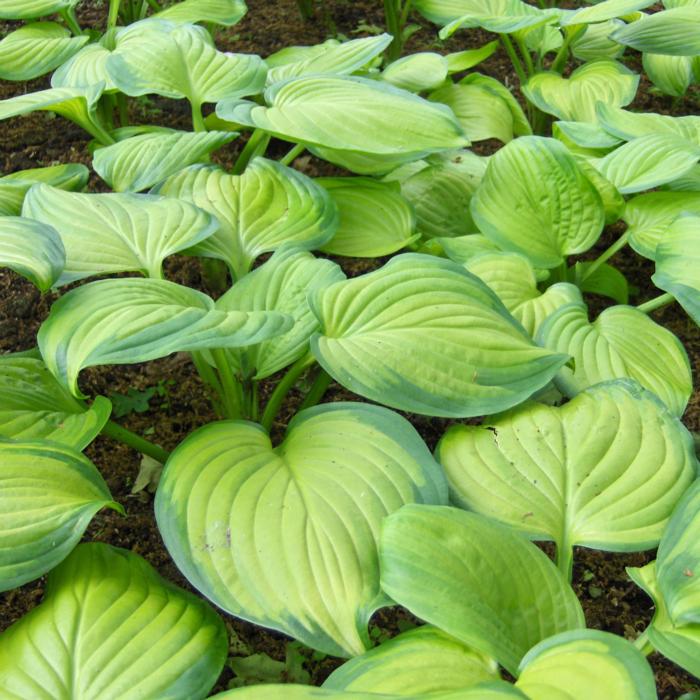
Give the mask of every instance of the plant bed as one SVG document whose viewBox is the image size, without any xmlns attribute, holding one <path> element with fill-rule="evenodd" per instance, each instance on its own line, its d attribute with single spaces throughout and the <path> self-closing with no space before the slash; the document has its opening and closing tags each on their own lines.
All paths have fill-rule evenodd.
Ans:
<svg viewBox="0 0 700 700">
<path fill-rule="evenodd" d="M 264 66 L 249 64 L 240 83 L 220 92 L 215 79 L 142 71 L 142 46 L 176 41 L 186 66 L 192 44 L 212 63 L 221 60 L 203 30 L 162 23 L 132 44 L 115 73 L 122 91 L 103 96 L 80 124 L 43 110 L 2 121 L 0 173 L 71 163 L 87 166 L 72 184 L 29 174 L 18 212 L 3 211 L 7 239 L 19 218 L 41 222 L 25 235 L 63 240 L 66 254 L 50 273 L 25 250 L 21 265 L 0 245 L 0 259 L 44 287 L 0 267 L 0 392 L 31 397 L 21 378 L 91 403 L 91 420 L 110 424 L 76 432 L 74 417 L 49 429 L 35 399 L 29 417 L 0 412 L 8 495 L 0 496 L 0 689 L 12 698 L 180 697 L 305 698 L 307 692 L 269 684 L 324 685 L 328 697 L 424 696 L 546 698 L 565 692 L 577 697 L 671 698 L 700 691 L 694 589 L 697 531 L 697 464 L 690 434 L 700 432 L 699 397 L 691 385 L 700 346 L 697 279 L 677 258 L 698 256 L 700 138 L 688 131 L 659 138 L 664 126 L 625 122 L 626 114 L 697 115 L 698 85 L 678 86 L 681 58 L 667 65 L 634 50 L 638 42 L 673 42 L 673 31 L 629 38 L 641 3 L 610 10 L 627 52 L 612 64 L 610 43 L 598 45 L 607 73 L 589 79 L 574 71 L 593 56 L 575 27 L 600 25 L 570 22 L 571 14 L 552 20 L 575 54 L 503 28 L 520 10 L 459 20 L 438 40 L 440 2 L 416 1 L 402 45 L 381 39 L 382 27 L 403 22 L 374 1 L 318 3 L 305 21 L 297 3 L 248 1 L 248 13 L 230 26 L 209 26 L 219 50 L 266 57 L 287 47 L 366 39 L 344 70 L 365 75 L 360 81 L 333 77 L 341 58 L 311 70 L 318 106 L 282 117 L 263 107 Z M 184 164 L 134 150 L 131 168 L 103 153 L 153 132 L 119 132 L 127 123 L 224 136 L 194 156 L 180 140 Z M 87 237 L 91 220 L 119 221 L 118 200 L 133 223 L 144 211 L 138 265 L 118 251 L 116 263 L 84 258 L 71 227 Z M 658 233 L 644 235 L 632 212 L 635 198 L 670 189 L 688 194 Z M 244 178 L 222 184 L 220 203 L 183 178 L 199 163 L 215 164 Z M 138 344 L 115 351 L 113 331 L 99 330 L 108 307 L 138 329 L 143 314 L 153 315 Z M 363 128 L 352 104 L 372 99 L 422 141 L 417 147 L 380 119 Z M 60 21 L 106 31 L 108 3 L 83 2 Z M 22 629 L 50 640 L 42 620 L 52 620 L 60 636 L 76 635 L 59 659 L 47 645 L 28 652 Z M 124 609 L 148 588 L 150 601 L 187 611 L 188 624 Z M 66 509 L 42 540 L 17 485 L 36 495 L 38 508 Z M 0 113 L 13 97 L 50 88 L 48 76 L 1 82 Z M 571 94 L 573 81 L 610 84 L 601 106 Z M 155 192 L 161 199 L 71 199 L 70 189 L 105 195 L 112 191 Z M 237 216 L 235 236 L 203 249 L 215 236 L 216 217 Z M 58 460 L 78 486 L 72 513 L 55 474 Z M 667 229 L 679 241 L 656 266 L 649 249 Z M 568 488 L 560 513 L 536 470 Z M 308 297 L 303 332 L 293 352 L 275 339 L 291 336 Z M 119 301 L 140 284 L 137 304 L 154 295 L 141 315 Z M 100 638 L 85 638 L 75 622 L 83 614 L 98 626 Z M 429 56 L 410 70 L 389 69 L 398 56 Z M 254 210 L 255 177 L 276 195 Z M 452 78 L 434 79 L 440 55 L 450 57 Z M 93 224 L 91 248 L 116 245 Z M 643 145 L 648 151 L 614 162 L 608 154 Z M 185 202 L 169 219 L 153 202 Z M 188 242 L 165 247 L 157 227 Z M 570 660 L 555 674 L 546 662 L 559 653 Z M 127 24 L 137 3 L 123 3 L 118 25 Z M 255 216 L 224 209 L 236 196 Z M 678 617 L 663 617 L 643 586 Z M 108 634 L 137 624 L 115 647 Z M 281 82 L 288 58 L 269 62 Z M 167 625 L 181 641 L 157 643 Z M 400 115 L 412 104 L 421 130 Z M 563 86 L 546 72 L 554 66 L 571 82 Z M 528 237 L 534 221 L 548 228 L 539 239 Z M 457 196 L 438 184 L 451 171 Z M 48 372 L 30 354 L 38 340 Z M 116 53 L 127 34 L 104 40 Z M 114 278 L 103 294 L 91 279 Z M 60 668 L 77 667 L 71 688 Z M 167 350 L 142 350 L 160 336 Z M 603 497 L 612 516 L 595 519 Z M 81 299 L 73 314 L 60 299 Z M 629 311 L 667 291 L 669 298 Z M 94 646 L 98 662 L 79 661 Z M 7 20 L 3 35 L 24 25 Z M 275 88 L 264 98 L 277 108 Z"/>
</svg>

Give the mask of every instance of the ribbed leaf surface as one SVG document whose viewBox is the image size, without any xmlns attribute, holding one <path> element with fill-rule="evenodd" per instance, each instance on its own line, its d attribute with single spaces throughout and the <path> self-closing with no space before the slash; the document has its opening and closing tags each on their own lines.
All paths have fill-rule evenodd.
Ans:
<svg viewBox="0 0 700 700">
<path fill-rule="evenodd" d="M 605 0 L 591 6 L 583 7 L 565 16 L 561 23 L 562 26 L 603 22 L 634 13 L 647 7 L 653 4 L 653 0 Z"/>
<path fill-rule="evenodd" d="M 107 60 L 112 52 L 99 43 L 93 43 L 84 47 L 56 70 L 51 78 L 51 84 L 53 88 L 84 88 L 103 83 L 106 90 L 115 90 L 116 88 L 107 70 Z"/>
<path fill-rule="evenodd" d="M 384 69 L 381 74 L 381 79 L 399 88 L 418 93 L 435 89 L 441 85 L 447 77 L 450 65 L 447 58 L 439 54 L 431 52 L 418 52 L 396 60 Z"/>
<path fill-rule="evenodd" d="M 694 56 L 700 53 L 700 5 L 689 5 L 651 14 L 616 31 L 612 36 L 615 41 L 643 52 L 682 56 Z"/>
<path fill-rule="evenodd" d="M 700 146 L 700 116 L 693 115 L 679 116 L 674 117 L 667 115 L 648 112 L 633 112 L 600 104 L 597 108 L 597 115 L 600 123 L 606 131 L 626 141 L 654 134 L 671 134 L 679 136 Z"/>
<path fill-rule="evenodd" d="M 439 0 L 418 0 L 416 9 L 429 19 L 438 24 L 447 24 L 440 33 L 440 37 L 444 39 L 450 36 L 459 29 L 464 28 L 480 27 L 488 31 L 501 34 L 507 34 L 556 20 L 559 14 L 559 10 L 543 10 L 518 0 L 450 0 L 446 3 Z"/>
<path fill-rule="evenodd" d="M 195 23 L 204 21 L 225 26 L 231 26 L 236 24 L 246 15 L 247 7 L 244 0 L 183 0 L 167 7 L 154 15 L 155 18 L 162 19 L 178 23 Z"/>
<path fill-rule="evenodd" d="M 0 19 L 12 19 L 16 20 L 25 19 L 33 19 L 55 13 L 78 4 L 79 0 L 0 0 Z"/>
<path fill-rule="evenodd" d="M 675 97 L 683 96 L 694 79 L 692 66 L 694 57 L 686 56 L 671 56 L 660 54 L 647 53 L 643 55 L 644 71 L 655 86 L 663 93 Z"/>
</svg>

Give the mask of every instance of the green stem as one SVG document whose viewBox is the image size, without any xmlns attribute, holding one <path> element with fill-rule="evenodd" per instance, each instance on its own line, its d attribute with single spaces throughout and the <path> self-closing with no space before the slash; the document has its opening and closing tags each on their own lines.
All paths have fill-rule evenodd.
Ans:
<svg viewBox="0 0 700 700">
<path fill-rule="evenodd" d="M 201 105 L 197 103 L 191 103 L 191 111 L 193 128 L 195 132 L 203 132 L 207 131 L 201 109 Z"/>
<path fill-rule="evenodd" d="M 251 421 L 257 422 L 259 418 L 259 382 L 256 380 L 252 380 L 251 384 L 250 399 L 250 409 L 249 413 Z"/>
<path fill-rule="evenodd" d="M 639 650 L 646 656 L 652 653 L 654 649 L 648 638 L 648 626 L 633 642 L 634 646 Z"/>
<path fill-rule="evenodd" d="M 255 129 L 252 133 L 243 149 L 237 159 L 232 170 L 232 174 L 237 175 L 242 174 L 249 163 L 254 157 L 264 154 L 271 137 L 270 134 L 260 129 Z"/>
<path fill-rule="evenodd" d="M 224 349 L 219 348 L 210 350 L 216 365 L 223 391 L 222 396 L 226 417 L 232 419 L 241 419 L 243 402 L 242 389 L 240 383 L 236 381 L 225 353 Z"/>
<path fill-rule="evenodd" d="M 102 145 L 107 146 L 116 143 L 115 139 L 110 134 L 99 120 L 95 112 L 88 122 L 81 122 L 80 126 L 97 139 Z"/>
<path fill-rule="evenodd" d="M 532 76 L 535 71 L 534 66 L 531 55 L 523 38 L 517 35 L 516 36 L 516 41 L 521 54 L 525 62 L 525 65 L 528 76 Z"/>
<path fill-rule="evenodd" d="M 313 17 L 314 13 L 314 7 L 313 0 L 297 0 L 299 10 L 301 17 L 305 20 L 309 20 Z"/>
<path fill-rule="evenodd" d="M 125 127 L 129 125 L 128 109 L 128 105 L 126 95 L 120 92 L 116 93 L 116 99 L 119 117 L 119 122 L 121 127 Z"/>
<path fill-rule="evenodd" d="M 566 27 L 566 35 L 563 42 L 554 59 L 551 66 L 551 70 L 557 72 L 562 73 L 569 55 L 569 50 L 571 43 L 586 31 L 586 25 L 575 25 L 572 27 Z"/>
<path fill-rule="evenodd" d="M 321 369 L 315 379 L 310 389 L 301 405 L 300 404 L 299 410 L 303 410 L 318 404 L 327 390 L 332 380 L 332 378 L 325 370 Z"/>
<path fill-rule="evenodd" d="M 290 166 L 296 158 L 300 156 L 306 149 L 305 145 L 298 144 L 292 148 L 284 157 L 279 160 L 279 163 L 286 166 Z"/>
<path fill-rule="evenodd" d="M 301 375 L 314 361 L 313 357 L 309 352 L 294 363 L 276 386 L 266 405 L 261 421 L 262 426 L 269 432 L 283 402 L 288 394 L 294 386 Z"/>
<path fill-rule="evenodd" d="M 156 0 L 147 0 L 147 4 L 153 9 L 155 13 L 160 12 L 162 8 Z"/>
<path fill-rule="evenodd" d="M 69 7 L 61 11 L 60 14 L 66 24 L 74 35 L 77 36 L 84 34 L 79 24 L 73 7 Z"/>
<path fill-rule="evenodd" d="M 402 31 L 408 21 L 408 17 L 412 6 L 412 0 L 404 0 L 404 6 L 403 6 L 400 18 L 400 24 Z"/>
<path fill-rule="evenodd" d="M 194 351 L 190 353 L 197 371 L 205 385 L 209 386 L 212 390 L 211 401 L 215 411 L 219 416 L 223 417 L 225 412 L 221 398 L 223 397 L 224 391 L 214 370 L 200 352 Z"/>
<path fill-rule="evenodd" d="M 610 258 L 614 255 L 628 243 L 629 233 L 626 232 L 612 244 L 597 258 L 586 268 L 584 273 L 576 280 L 578 285 L 590 277 Z"/>
<path fill-rule="evenodd" d="M 570 399 L 574 397 L 580 392 L 580 388 L 576 382 L 572 370 L 567 367 L 563 367 L 554 377 L 553 381 L 558 391 L 568 398 Z"/>
<path fill-rule="evenodd" d="M 169 453 L 161 447 L 150 442 L 113 421 L 110 419 L 102 429 L 101 433 L 106 436 L 121 442 L 154 459 L 163 464 L 168 460 Z"/>
<path fill-rule="evenodd" d="M 522 63 L 515 50 L 515 48 L 509 36 L 505 34 L 500 35 L 501 42 L 505 49 L 509 57 L 521 84 L 522 85 L 527 82 L 527 77 Z"/>
<path fill-rule="evenodd" d="M 107 27 L 108 30 L 116 26 L 118 21 L 120 5 L 121 5 L 121 0 L 110 0 Z"/>
<path fill-rule="evenodd" d="M 673 295 L 669 293 L 665 293 L 635 307 L 639 310 L 647 314 L 653 311 L 673 303 L 675 299 Z"/>
<path fill-rule="evenodd" d="M 556 563 L 559 570 L 569 583 L 571 584 L 573 567 L 573 547 L 567 542 L 565 542 L 560 545 L 557 545 L 556 556 Z"/>
</svg>

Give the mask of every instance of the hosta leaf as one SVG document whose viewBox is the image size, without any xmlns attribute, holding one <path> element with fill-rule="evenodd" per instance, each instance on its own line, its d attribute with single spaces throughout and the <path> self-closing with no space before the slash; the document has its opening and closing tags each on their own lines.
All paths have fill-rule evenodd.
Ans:
<svg viewBox="0 0 700 700">
<path fill-rule="evenodd" d="M 178 23 L 195 23 L 205 21 L 224 26 L 231 26 L 236 24 L 246 15 L 247 7 L 244 0 L 182 0 L 157 13 L 152 17 Z"/>
<path fill-rule="evenodd" d="M 628 379 L 599 384 L 581 393 L 561 408 L 535 403 L 527 404 L 484 426 L 452 426 L 439 443 L 437 454 L 450 482 L 451 501 L 464 508 L 498 520 L 535 538 L 555 541 L 559 560 L 570 565 L 573 546 L 580 545 L 610 551 L 641 551 L 657 545 L 675 505 L 696 476 L 696 462 L 692 438 L 679 420 L 652 394 Z"/>
<path fill-rule="evenodd" d="M 53 88 L 88 88 L 93 85 L 104 84 L 105 91 L 114 91 L 116 88 L 107 70 L 107 60 L 112 52 L 100 43 L 92 43 L 84 47 L 56 70 L 51 77 L 51 84 Z"/>
<path fill-rule="evenodd" d="M 620 29 L 613 33 L 612 38 L 621 44 L 629 46 L 643 52 L 655 53 L 680 56 L 692 56 L 700 54 L 700 5 L 693 5 L 666 10 L 649 15 Z"/>
<path fill-rule="evenodd" d="M 700 192 L 700 163 L 691 169 L 683 176 L 669 183 L 662 188 L 671 191 L 696 192 Z"/>
<path fill-rule="evenodd" d="M 548 53 L 555 52 L 563 45 L 563 38 L 561 30 L 556 25 L 538 25 L 533 27 L 529 27 L 519 31 L 516 36 L 524 38 L 525 44 L 530 50 L 543 57 Z"/>
<path fill-rule="evenodd" d="M 81 544 L 49 577 L 44 602 L 0 635 L 0 689 L 7 700 L 114 700 L 202 700 L 212 687 L 226 659 L 228 643 L 225 625 L 204 601 L 164 580 L 144 559 L 129 551 L 102 544 Z"/>
<path fill-rule="evenodd" d="M 215 216 L 219 223 L 219 230 L 193 250 L 196 254 L 221 259 L 227 263 L 235 279 L 246 273 L 256 258 L 263 253 L 273 251 L 285 244 L 292 244 L 305 249 L 317 248 L 327 242 L 338 227 L 337 211 L 328 193 L 308 177 L 293 169 L 263 158 L 254 158 L 241 176 L 231 175 L 221 169 L 209 166 L 196 166 L 182 171 L 160 185 L 155 192 L 191 202 Z"/>
<path fill-rule="evenodd" d="M 366 623 L 374 611 L 388 602 L 380 590 L 376 541 L 383 518 L 406 503 L 445 503 L 446 495 L 445 479 L 419 436 L 405 419 L 383 408 L 360 404 L 334 403 L 300 412 L 289 425 L 284 442 L 274 449 L 266 432 L 256 424 L 240 421 L 213 423 L 193 433 L 173 452 L 163 472 L 156 498 L 156 518 L 168 550 L 189 581 L 202 593 L 232 614 L 290 634 L 309 646 L 339 656 L 357 655 L 370 646 Z"/>
<path fill-rule="evenodd" d="M 476 232 L 477 228 L 471 217 L 470 208 L 471 198 L 482 179 L 487 167 L 487 160 L 469 151 L 460 151 L 447 158 L 441 158 L 401 182 L 401 194 L 412 204 L 416 217 L 416 230 L 426 238 L 462 236 Z"/>
<path fill-rule="evenodd" d="M 605 213 L 605 224 L 609 225 L 618 221 L 622 215 L 625 207 L 625 202 L 624 198 L 616 186 L 607 178 L 602 175 L 591 163 L 588 159 L 575 155 L 575 158 L 580 168 L 596 189 L 601 198 Z"/>
<path fill-rule="evenodd" d="M 667 95 L 678 97 L 683 96 L 693 81 L 692 58 L 685 56 L 669 56 L 661 54 L 645 53 L 643 57 L 643 67 L 649 78 L 660 91 Z"/>
<path fill-rule="evenodd" d="M 626 106 L 634 99 L 640 78 L 621 63 L 607 59 L 601 59 L 584 64 L 572 72 L 569 78 L 565 78 L 553 71 L 537 73 L 531 77 L 523 87 L 523 92 L 531 102 L 540 109 L 563 120 L 594 122 L 596 118 L 596 106 L 599 102 L 616 107 Z"/>
<path fill-rule="evenodd" d="M 692 391 L 692 381 L 688 359 L 683 346 L 675 335 L 650 319 L 647 315 L 633 307 L 617 306 L 604 310 L 593 323 L 588 322 L 586 306 L 582 303 L 568 305 L 559 309 L 545 321 L 538 334 L 538 341 L 553 350 L 569 354 L 574 358 L 575 368 L 572 379 L 580 390 L 610 379 L 630 377 L 661 398 L 675 416 L 682 414 Z"/>
<path fill-rule="evenodd" d="M 559 15 L 559 10 L 543 10 L 518 0 L 462 0 L 452 3 L 440 3 L 441 7 L 437 7 L 439 0 L 418 0 L 415 8 L 436 24 L 448 24 L 440 32 L 440 38 L 445 39 L 461 28 L 480 27 L 488 31 L 501 34 L 507 34 L 548 22 L 556 21 Z M 454 10 L 459 10 L 459 15 L 454 15 Z"/>
<path fill-rule="evenodd" d="M 447 78 L 449 67 L 448 59 L 442 55 L 430 52 L 420 52 L 399 59 L 388 65 L 381 74 L 381 79 L 397 87 L 414 92 L 421 92 L 438 88 Z"/>
<path fill-rule="evenodd" d="M 163 197 L 129 194 L 92 194 L 70 193 L 43 185 L 36 185 L 26 196 L 23 211 L 24 216 L 46 224 L 52 224 L 58 232 L 66 252 L 66 263 L 57 285 L 62 285 L 92 275 L 126 271 L 139 271 L 148 276 L 160 278 L 162 262 L 166 257 L 198 243 L 213 233 L 219 224 L 205 212 L 185 202 Z"/>
<path fill-rule="evenodd" d="M 451 238 L 436 238 L 443 249 L 446 256 L 450 259 L 458 263 L 464 264 L 474 257 L 486 253 L 499 252 L 498 246 L 481 234 L 474 234 L 470 235 L 462 236 Z"/>
<path fill-rule="evenodd" d="M 627 233 L 631 245 L 637 253 L 652 260 L 656 259 L 656 252 L 658 244 L 663 241 L 671 225 L 676 218 L 683 213 L 690 213 L 700 216 L 700 192 L 651 192 L 634 197 L 628 201 L 624 212 L 623 219 L 628 226 Z"/>
<path fill-rule="evenodd" d="M 577 286 L 582 291 L 609 297 L 619 304 L 627 304 L 629 300 L 629 285 L 624 275 L 614 267 L 605 263 L 594 268 L 592 272 L 588 272 L 595 266 L 595 262 L 576 262 L 575 270 L 577 277 Z"/>
<path fill-rule="evenodd" d="M 399 186 L 366 178 L 323 178 L 315 181 L 328 191 L 339 212 L 339 226 L 333 237 L 321 247 L 322 251 L 336 255 L 355 257 L 377 257 L 393 253 L 405 247 L 417 239 L 420 235 L 414 235 L 415 216 L 409 203 L 401 194 Z"/>
<path fill-rule="evenodd" d="M 76 5 L 80 0 L 0 0 L 0 19 L 20 20 L 23 19 L 32 19 L 56 13 Z"/>
<path fill-rule="evenodd" d="M 662 133 L 639 137 L 623 145 L 593 164 L 604 177 L 614 184 L 621 194 L 628 194 L 654 188 L 683 176 L 700 160 L 700 146 L 696 146 L 683 138 L 670 134 Z"/>
<path fill-rule="evenodd" d="M 485 176 L 472 201 L 471 208 L 472 215 L 480 230 L 502 248 L 525 254 L 538 267 L 550 268 L 560 266 L 566 256 L 586 251 L 595 243 L 603 229 L 605 218 L 603 203 L 596 189 L 564 146 L 559 141 L 532 136 L 517 139 L 498 151 L 491 159 Z"/>
<path fill-rule="evenodd" d="M 543 321 L 558 308 L 568 303 L 581 301 L 581 294 L 576 286 L 566 283 L 560 283 L 550 286 L 541 294 L 537 288 L 537 280 L 534 269 L 528 259 L 516 253 L 495 252 L 479 255 L 470 259 L 466 264 L 467 269 L 481 279 L 496 293 L 510 313 L 521 323 L 529 335 L 533 336 Z"/>
<path fill-rule="evenodd" d="M 651 277 L 655 285 L 661 289 L 672 294 L 690 316 L 700 326 L 700 267 L 700 215 L 687 215 L 676 219 L 670 226 L 666 234 L 656 248 L 656 273 Z"/>
<path fill-rule="evenodd" d="M 106 398 L 98 396 L 89 407 L 75 399 L 49 372 L 41 360 L 8 356 L 0 357 L 0 436 L 20 440 L 49 440 L 82 450 L 98 435 L 110 416 L 111 404 Z"/>
<path fill-rule="evenodd" d="M 78 543 L 94 515 L 105 506 L 123 512 L 121 506 L 114 502 L 107 486 L 95 466 L 78 452 L 70 447 L 41 441 L 17 442 L 0 440 L 0 459 L 2 466 L 0 473 L 0 591 L 7 591 L 39 577 L 60 563 Z M 3 682 L 4 676 L 0 674 L 0 688 L 7 690 Z M 3 643 L 0 635 L 0 651 Z"/>
<path fill-rule="evenodd" d="M 100 364 L 132 364 L 166 356 L 174 351 L 190 351 L 208 348 L 238 347 L 257 343 L 288 330 L 293 322 L 287 315 L 273 312 L 253 313 L 219 311 L 214 308 L 214 302 L 204 294 L 171 282 L 153 279 L 125 278 L 96 281 L 72 290 L 55 302 L 47 319 L 38 330 L 38 344 L 47 367 L 65 387 L 78 397 L 77 377 L 81 369 Z"/>
<path fill-rule="evenodd" d="M 700 146 L 700 116 L 690 115 L 677 117 L 647 112 L 633 112 L 600 104 L 597 109 L 598 120 L 605 130 L 621 139 L 628 141 L 643 136 L 665 133 L 672 134 L 682 137 Z"/>
<path fill-rule="evenodd" d="M 456 119 L 447 107 L 429 102 L 413 94 L 386 84 L 362 78 L 333 76 L 310 76 L 287 80 L 268 88 L 264 96 L 270 106 L 266 107 L 251 103 L 228 100 L 219 103 L 216 110 L 219 117 L 265 130 L 282 139 L 333 149 L 383 155 L 423 154 L 469 145 Z"/>
<path fill-rule="evenodd" d="M 251 376 L 257 380 L 267 377 L 296 361 L 308 350 L 309 338 L 318 328 L 318 321 L 312 312 L 307 299 L 309 293 L 346 278 L 339 266 L 328 260 L 316 259 L 309 253 L 293 247 L 285 247 L 277 252 L 265 263 L 240 279 L 233 287 L 216 302 L 216 308 L 225 311 L 277 311 L 288 314 L 294 319 L 294 326 L 286 333 L 262 342 L 252 347 L 228 351 L 235 367 L 246 378 Z"/>
<path fill-rule="evenodd" d="M 50 72 L 66 61 L 89 41 L 87 36 L 73 37 L 68 29 L 54 22 L 38 22 L 20 28 L 8 34 L 0 43 L 0 80 L 27 81 Z"/>
<path fill-rule="evenodd" d="M 472 649 L 435 627 L 426 625 L 403 633 L 358 657 L 347 662 L 331 674 L 323 684 L 324 688 L 347 691 L 403 695 L 442 692 L 461 689 L 499 679 L 497 664 L 493 659 Z"/>
<path fill-rule="evenodd" d="M 270 67 L 266 80 L 269 85 L 291 78 L 315 74 L 348 75 L 360 69 L 382 53 L 393 40 L 389 33 L 376 36 L 357 39 L 341 43 L 335 40 L 330 40 L 320 45 L 309 47 L 291 47 L 283 49 L 265 60 Z"/>
<path fill-rule="evenodd" d="M 455 73 L 467 70 L 484 61 L 497 51 L 500 45 L 500 41 L 496 40 L 488 43 L 476 49 L 469 49 L 448 54 L 445 57 L 448 63 L 448 69 L 450 73 Z"/>
<path fill-rule="evenodd" d="M 234 132 L 198 132 L 173 131 L 146 133 L 136 135 L 109 146 L 98 149 L 93 156 L 93 169 L 117 192 L 129 191 L 138 192 L 156 184 L 186 167 L 205 159 L 208 154 L 231 141 L 238 135 Z"/>
<path fill-rule="evenodd" d="M 53 227 L 33 220 L 11 216 L 1 216 L 0 221 L 0 267 L 8 267 L 28 279 L 42 291 L 46 291 L 54 284 L 61 274 L 66 260 L 65 250 L 58 233 Z"/>
<path fill-rule="evenodd" d="M 383 589 L 391 598 L 414 614 L 468 645 L 497 659 L 512 675 L 516 675 L 520 660 L 535 644 L 555 634 L 585 626 L 583 612 L 572 590 L 545 554 L 516 531 L 479 515 L 452 508 L 408 505 L 385 519 L 380 543 L 381 579 Z"/>
<path fill-rule="evenodd" d="M 265 86 L 266 66 L 260 57 L 250 54 L 234 54 L 217 51 L 206 29 L 191 24 L 175 25 L 169 22 L 151 19 L 132 25 L 119 33 L 116 47 L 107 61 L 107 70 L 117 88 L 128 95 L 137 96 L 153 93 L 176 99 L 185 98 L 198 107 L 205 102 L 216 102 L 226 97 L 235 98 L 260 93 Z"/>
<path fill-rule="evenodd" d="M 624 53 L 625 48 L 610 38 L 611 34 L 618 28 L 625 26 L 621 20 L 609 20 L 595 24 L 589 24 L 583 34 L 571 42 L 571 50 L 573 55 L 581 61 L 591 61 L 602 58 L 617 59 Z"/>
<path fill-rule="evenodd" d="M 597 124 L 586 122 L 564 121 L 555 121 L 552 126 L 553 136 L 562 141 L 570 151 L 576 153 L 581 151 L 588 155 L 605 155 L 613 148 L 621 144 L 623 140 L 611 134 Z"/>
<path fill-rule="evenodd" d="M 634 13 L 647 7 L 655 3 L 653 0 L 605 0 L 589 6 L 584 7 L 564 17 L 561 22 L 562 26 L 581 24 L 589 24 L 603 22 Z"/>
<path fill-rule="evenodd" d="M 586 700 L 597 696 L 615 700 L 656 700 L 657 696 L 654 675 L 643 654 L 625 639 L 610 633 L 592 629 L 562 633 L 541 642 L 528 652 L 521 664 L 520 675 L 516 684 L 532 700 Z"/>
<path fill-rule="evenodd" d="M 458 417 L 489 414 L 517 404 L 546 384 L 563 364 L 566 357 L 544 351 L 536 346 L 488 287 L 455 263 L 425 255 L 405 254 L 394 258 L 380 270 L 333 285 L 311 297 L 312 308 L 320 321 L 322 331 L 311 338 L 311 350 L 326 371 L 344 386 L 365 397 L 399 409 L 428 415 Z"/>
</svg>

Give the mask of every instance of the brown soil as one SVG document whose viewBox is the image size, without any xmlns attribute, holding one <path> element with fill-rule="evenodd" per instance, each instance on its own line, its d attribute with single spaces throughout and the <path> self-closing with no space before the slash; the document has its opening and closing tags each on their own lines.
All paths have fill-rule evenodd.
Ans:
<svg viewBox="0 0 700 700">
<path fill-rule="evenodd" d="M 205 390 L 187 356 L 177 355 L 142 365 L 98 368 L 86 371 L 80 381 L 86 393 L 106 395 L 153 387 L 166 380 L 167 395 L 150 400 L 150 410 L 119 419 L 123 425 L 170 450 L 195 428 L 215 419 Z M 327 0 L 314 22 L 302 23 L 294 0 L 248 0 L 249 14 L 239 25 L 218 35 L 219 46 L 227 50 L 267 55 L 289 44 L 309 45 L 335 35 L 362 36 L 362 27 L 383 25 L 382 4 L 373 0 Z M 121 444 L 100 436 L 85 452 L 99 467 L 114 496 L 127 509 L 127 518 L 110 511 L 97 514 L 84 538 L 124 547 L 141 554 L 168 579 L 191 590 L 165 550 L 153 517 L 153 496 L 146 491 L 130 493 L 139 470 L 140 454 Z M 574 586 L 584 608 L 589 626 L 633 638 L 646 627 L 653 613 L 651 602 L 625 575 L 625 566 L 640 566 L 653 558 L 653 553 L 619 555 L 579 549 L 575 559 Z M 2 123 L 0 135 L 0 171 L 5 172 L 66 162 L 90 163 L 86 133 L 71 123 L 43 112 Z M 38 329 L 57 294 L 40 295 L 32 285 L 10 271 L 0 269 L 0 353 L 33 348 Z M 265 653 L 284 661 L 288 638 L 222 614 L 232 633 L 231 654 Z M 189 111 L 173 100 L 132 100 L 130 117 L 136 123 L 154 122 L 189 128 Z M 670 700 L 699 687 L 697 680 L 656 653 L 650 657 L 661 699 Z M 41 601 L 44 578 L 0 596 L 0 633 Z M 434 28 L 422 21 L 423 28 L 411 38 L 406 51 L 425 50 L 451 51 L 483 45 L 492 38 L 483 32 L 463 32 L 445 45 L 436 40 Z M 682 338 L 696 373 L 700 351 L 700 330 L 676 305 L 656 312 L 654 317 Z M 657 293 L 649 279 L 654 268 L 627 248 L 613 260 L 640 290 L 638 300 L 649 299 Z M 207 291 L 196 260 L 176 257 L 166 262 L 167 278 Z M 697 113 L 696 94 L 676 105 L 641 89 L 638 107 L 659 112 Z M 376 636 L 393 635 L 411 615 L 397 609 L 378 612 L 373 622 Z M 512 85 L 518 84 L 506 56 L 500 51 L 477 69 Z M 408 415 L 432 449 L 450 421 Z M 320 684 L 340 661 L 306 654 L 304 665 L 313 684 Z M 104 5 L 83 2 L 80 19 L 84 26 L 99 26 L 104 20 Z M 39 80 L 27 85 L 0 83 L 0 99 L 47 86 L 45 80 Z M 690 430 L 700 430 L 700 393 L 695 392 L 684 419 Z M 338 260 L 350 276 L 379 266 L 377 261 Z M 274 431 L 279 435 L 301 400 L 294 392 Z M 360 400 L 334 383 L 324 400 Z M 297 164 L 312 174 L 327 172 L 324 165 L 307 158 Z M 216 155 L 223 163 L 231 162 L 242 144 L 235 142 L 229 150 Z M 215 689 L 224 690 L 235 675 L 227 666 Z M 607 247 L 615 234 L 611 230 L 599 244 L 597 253 Z M 95 175 L 89 184 L 93 192 L 106 189 Z M 274 378 L 262 390 L 265 396 L 274 384 Z M 283 153 L 288 145 L 272 146 Z"/>
</svg>

